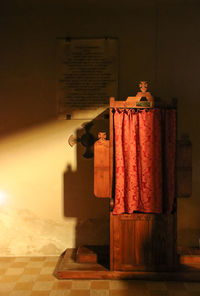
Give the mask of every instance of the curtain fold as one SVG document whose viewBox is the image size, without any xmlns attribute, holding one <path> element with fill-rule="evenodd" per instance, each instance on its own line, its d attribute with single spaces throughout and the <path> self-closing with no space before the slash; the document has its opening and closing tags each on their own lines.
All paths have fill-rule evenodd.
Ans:
<svg viewBox="0 0 200 296">
<path fill-rule="evenodd" d="M 123 109 L 114 109 L 114 125 L 115 171 L 115 204 L 113 214 L 130 213 L 137 211 L 147 213 L 161 213 L 165 212 L 169 213 L 173 210 L 174 192 L 175 147 L 176 139 L 176 112 L 174 109 L 170 110 L 163 110 L 156 108 L 145 110 Z"/>
</svg>

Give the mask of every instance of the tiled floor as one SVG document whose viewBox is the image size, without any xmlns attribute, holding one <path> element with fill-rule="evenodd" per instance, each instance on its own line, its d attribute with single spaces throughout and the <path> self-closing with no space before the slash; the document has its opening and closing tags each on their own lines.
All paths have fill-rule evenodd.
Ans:
<svg viewBox="0 0 200 296">
<path fill-rule="evenodd" d="M 132 296 L 200 296 L 200 283 L 184 282 L 167 282 L 145 281 L 136 281 L 100 280 L 58 280 L 52 275 L 59 257 L 18 257 L 16 258 L 0 258 L 0 296 L 69 296 Z"/>
</svg>

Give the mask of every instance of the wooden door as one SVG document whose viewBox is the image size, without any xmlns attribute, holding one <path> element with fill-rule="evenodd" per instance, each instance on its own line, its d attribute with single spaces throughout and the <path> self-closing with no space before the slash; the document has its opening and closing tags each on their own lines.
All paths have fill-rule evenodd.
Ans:
<svg viewBox="0 0 200 296">
<path fill-rule="evenodd" d="M 131 214 L 113 215 L 112 212 L 110 218 L 111 223 L 110 236 L 110 265 L 112 270 L 123 270 L 125 271 L 136 270 L 140 271 L 145 270 L 151 271 L 156 270 L 168 270 L 174 267 L 176 259 L 176 234 L 175 217 L 174 215 L 140 214 Z"/>
</svg>

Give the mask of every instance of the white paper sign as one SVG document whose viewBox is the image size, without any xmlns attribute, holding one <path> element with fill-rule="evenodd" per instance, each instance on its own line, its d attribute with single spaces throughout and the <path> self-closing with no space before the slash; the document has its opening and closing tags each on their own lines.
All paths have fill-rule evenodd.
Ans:
<svg viewBox="0 0 200 296">
<path fill-rule="evenodd" d="M 109 104 L 109 97 L 117 97 L 118 83 L 118 39 L 103 38 L 101 39 L 61 39 L 57 40 L 57 61 L 56 65 L 57 85 L 56 91 L 57 101 L 57 113 L 59 118 L 65 118 L 67 117 L 72 119 L 93 118 L 105 110 Z"/>
</svg>

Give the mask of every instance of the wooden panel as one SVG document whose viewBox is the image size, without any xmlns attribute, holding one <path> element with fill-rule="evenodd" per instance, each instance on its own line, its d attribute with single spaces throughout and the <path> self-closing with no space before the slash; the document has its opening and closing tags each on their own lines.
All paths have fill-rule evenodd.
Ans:
<svg viewBox="0 0 200 296">
<path fill-rule="evenodd" d="M 76 258 L 76 262 L 81 263 L 97 263 L 97 255 L 94 251 L 89 248 L 84 246 L 80 246 L 77 250 Z"/>
<path fill-rule="evenodd" d="M 114 241 L 114 229 L 115 229 L 114 225 L 114 221 L 112 212 L 110 212 L 110 270 L 113 271 L 114 269 L 114 254 L 115 256 L 114 252 L 115 254 Z"/>
<path fill-rule="evenodd" d="M 114 137 L 114 121 L 113 112 L 111 108 L 110 107 L 109 116 L 110 134 L 110 138 L 109 149 L 110 147 L 109 156 L 109 171 L 110 193 L 110 197 L 113 198 L 114 194 L 114 189 L 113 191 L 114 184 L 114 180 L 113 176 L 114 170 Z"/>
<path fill-rule="evenodd" d="M 192 145 L 188 138 L 186 137 L 177 142 L 177 161 L 176 165 L 177 169 L 177 196 L 180 197 L 187 197 L 191 196 L 192 192 Z"/>
<path fill-rule="evenodd" d="M 136 95 L 136 97 L 128 97 L 127 100 L 123 101 L 115 101 L 115 98 L 111 97 L 110 100 L 110 107 L 113 108 L 147 108 L 153 108 L 154 106 L 153 98 L 150 99 L 150 95 L 148 95 L 148 101 L 140 101 L 140 97 L 139 99 Z"/>
<path fill-rule="evenodd" d="M 148 267 L 149 261 L 149 255 L 148 257 L 149 249 L 149 232 L 148 225 L 149 221 L 147 220 L 136 220 L 134 221 L 135 227 L 135 233 L 134 231 L 135 239 L 135 247 L 134 245 L 135 251 L 135 256 L 136 260 L 135 261 L 136 265 L 147 265 Z"/>
<path fill-rule="evenodd" d="M 160 219 L 156 218 L 156 219 L 152 221 L 152 238 L 151 242 L 152 256 L 152 265 L 159 265 L 163 266 L 168 265 L 168 259 L 171 257 L 169 253 L 171 252 L 171 245 L 169 242 L 170 237 L 168 237 L 168 231 L 168 227 L 171 225 L 168 225 L 168 221 L 167 216 L 162 215 L 162 219 Z M 173 237 L 173 229 L 172 231 L 169 235 Z"/>
<path fill-rule="evenodd" d="M 135 239 L 136 239 L 134 234 L 135 230 L 135 225 L 133 222 L 132 225 L 129 221 L 120 219 L 120 223 L 119 227 L 120 231 L 120 248 L 119 252 L 121 249 L 121 258 L 120 258 L 124 265 L 128 266 L 132 265 L 132 263 L 136 261 L 135 255 L 136 256 L 135 252 L 133 252 L 132 247 L 135 243 Z M 127 245 L 127 237 L 129 237 L 129 242 Z"/>
<path fill-rule="evenodd" d="M 83 263 L 77 263 L 75 260 L 76 249 L 67 249 L 65 253 L 59 258 L 58 262 L 54 271 L 54 276 L 61 280 L 64 279 L 115 279 L 121 280 L 126 279 L 142 280 L 180 281 L 191 281 L 200 282 L 200 264 L 195 262 L 193 264 L 194 260 L 193 255 L 187 263 L 184 259 L 184 264 L 179 265 L 177 270 L 172 272 L 163 272 L 131 271 L 112 271 L 108 269 L 103 265 L 96 263 L 97 264 Z M 182 260 L 180 256 L 180 261 L 182 264 Z"/>
<path fill-rule="evenodd" d="M 119 215 L 115 216 L 112 215 L 112 212 L 110 218 L 112 219 L 113 225 L 113 231 L 112 235 L 110 232 L 110 236 L 112 236 L 113 242 L 111 245 L 113 246 L 113 250 L 110 251 L 110 253 L 113 252 L 113 257 L 111 254 L 111 256 L 113 259 L 113 270 L 117 270 L 117 267 L 120 263 L 121 257 L 120 259 L 121 254 L 120 250 L 121 250 L 120 246 L 121 240 L 120 241 L 121 235 L 120 221 L 120 217 Z"/>
<path fill-rule="evenodd" d="M 172 268 L 176 263 L 176 225 L 174 225 L 175 215 L 140 214 L 131 214 L 113 215 L 111 212 L 111 219 L 112 227 L 110 235 L 111 239 L 111 246 L 110 251 L 113 262 L 113 270 L 125 270 L 127 271 L 134 270 L 142 271 L 140 270 L 167 270 Z"/>
<path fill-rule="evenodd" d="M 110 197 L 110 193 L 109 170 L 109 140 L 106 140 L 102 135 L 99 140 L 95 142 L 94 147 L 94 193 L 96 197 L 106 198 Z M 100 134 L 104 134 L 105 136 L 105 133 L 98 133 Z"/>
<path fill-rule="evenodd" d="M 147 91 L 148 84 L 147 81 L 140 81 L 139 85 L 140 91 L 135 95 L 137 96 L 130 96 L 124 101 L 115 101 L 115 98 L 113 97 L 110 98 L 110 107 L 113 108 L 153 108 L 154 106 L 154 99 L 150 92 Z"/>
</svg>

